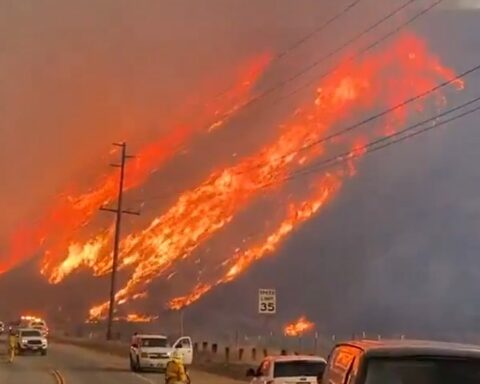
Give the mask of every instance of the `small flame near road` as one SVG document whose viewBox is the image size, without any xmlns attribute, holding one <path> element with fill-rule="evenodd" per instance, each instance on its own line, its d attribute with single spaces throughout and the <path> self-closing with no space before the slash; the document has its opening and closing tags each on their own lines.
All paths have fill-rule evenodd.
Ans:
<svg viewBox="0 0 480 384">
<path fill-rule="evenodd" d="M 307 319 L 306 316 L 301 316 L 300 318 L 284 327 L 284 335 L 292 337 L 299 337 L 303 335 L 303 334 L 312 330 L 315 326 L 315 324 Z"/>
</svg>

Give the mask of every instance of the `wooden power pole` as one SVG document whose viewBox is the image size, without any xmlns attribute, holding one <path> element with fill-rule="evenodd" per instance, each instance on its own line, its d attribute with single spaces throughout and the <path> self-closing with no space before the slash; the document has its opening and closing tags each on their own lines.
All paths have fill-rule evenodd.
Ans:
<svg viewBox="0 0 480 384">
<path fill-rule="evenodd" d="M 112 340 L 112 326 L 114 314 L 116 285 L 116 278 L 118 263 L 120 236 L 122 214 L 128 214 L 139 215 L 139 212 L 135 212 L 126 210 L 123 210 L 122 206 L 123 202 L 123 194 L 125 171 L 126 160 L 135 157 L 127 155 L 127 147 L 125 142 L 121 143 L 114 143 L 113 145 L 121 148 L 121 159 L 120 164 L 111 164 L 112 167 L 120 168 L 120 173 L 117 205 L 116 209 L 101 207 L 100 210 L 112 212 L 116 214 L 114 239 L 113 254 L 112 268 L 110 286 L 109 309 L 107 323 L 107 331 L 106 336 L 107 340 Z"/>
</svg>

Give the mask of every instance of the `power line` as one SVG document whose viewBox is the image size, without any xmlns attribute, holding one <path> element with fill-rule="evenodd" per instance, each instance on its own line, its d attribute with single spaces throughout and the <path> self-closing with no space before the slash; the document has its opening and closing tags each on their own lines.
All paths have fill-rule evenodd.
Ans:
<svg viewBox="0 0 480 384">
<path fill-rule="evenodd" d="M 370 32 L 377 27 L 418 0 L 407 0 L 407 1 L 355 36 L 346 42 L 339 48 L 335 49 L 325 56 L 306 67 L 292 76 L 280 82 L 261 93 L 255 96 L 242 105 L 241 109 L 247 108 L 259 100 L 272 93 L 276 90 L 295 80 L 315 67 L 319 65 L 354 42 Z M 437 0 L 437 1 L 400 25 L 394 30 L 385 35 L 380 39 L 373 42 L 373 43 L 354 54 L 347 60 L 352 60 L 356 57 L 368 51 L 393 35 L 429 11 L 444 0 Z M 334 16 L 322 26 L 317 29 L 322 30 L 332 22 L 332 19 L 337 20 L 362 0 L 358 0 L 351 3 L 338 14 Z M 285 96 L 275 100 L 270 106 L 277 105 L 279 101 L 291 96 L 313 82 L 320 80 L 318 78 L 308 82 L 299 88 Z M 322 75 L 320 79 L 325 77 L 334 72 L 338 65 L 333 67 L 327 72 Z M 216 97 L 222 96 L 226 91 Z M 230 114 L 228 113 L 222 117 L 226 117 Z"/>
<path fill-rule="evenodd" d="M 313 37 L 328 28 L 333 23 L 341 18 L 357 5 L 364 0 L 354 0 L 330 18 L 290 45 L 285 49 L 279 53 L 274 56 L 271 62 L 273 63 L 281 60 L 288 55 L 293 51 L 301 46 Z M 215 98 L 218 98 L 223 96 L 230 91 L 230 87 L 220 92 Z"/>
<path fill-rule="evenodd" d="M 260 100 L 279 89 L 299 78 L 344 49 L 354 42 L 370 32 L 374 29 L 400 12 L 410 5 L 419 0 L 408 0 L 375 23 L 356 35 L 338 48 L 335 49 L 327 54 L 291 76 L 281 81 L 252 98 L 241 106 L 242 109 L 248 108 L 259 100 Z M 392 33 L 388 37 L 384 37 L 381 41 L 378 40 L 374 42 L 375 46 L 392 35 L 396 33 L 405 26 L 409 24 L 409 22 L 405 23 L 403 23 Z M 432 6 L 417 14 L 416 18 L 410 22 L 412 22 L 422 15 L 429 11 L 433 6 Z M 351 59 L 374 47 L 374 45 L 371 47 L 356 54 L 349 59 Z M 336 65 L 333 69 L 326 74 L 322 75 L 321 79 L 334 71 L 337 67 Z M 442 1 L 444 0 L 437 0 L 434 6 Z M 319 81 L 317 77 L 314 81 Z M 287 97 L 291 96 L 290 93 Z"/>
<path fill-rule="evenodd" d="M 357 57 L 369 51 L 396 34 L 404 28 L 409 25 L 413 23 L 419 18 L 427 13 L 440 4 L 444 0 L 437 0 L 426 8 L 419 12 L 415 14 L 397 27 L 381 37 L 381 38 L 376 40 L 371 43 L 347 58 L 346 62 L 354 60 Z M 323 79 L 328 76 L 335 72 L 336 69 L 338 69 L 338 65 L 334 66 L 325 72 L 320 76 L 306 82 L 291 92 L 275 100 L 271 105 L 278 105 L 279 102 L 292 96 L 313 83 Z M 386 21 L 385 17 L 383 21 Z"/>
<path fill-rule="evenodd" d="M 319 33 L 323 31 L 346 14 L 363 0 L 353 0 L 352 2 L 348 3 L 345 7 L 328 19 L 322 24 L 314 29 L 279 53 L 272 59 L 272 62 L 276 62 L 282 59 L 290 53 L 302 45 L 314 36 Z M 218 93 L 214 98 L 215 99 L 219 98 L 223 96 L 232 88 L 228 88 Z M 223 115 L 223 118 L 227 117 L 231 113 L 227 112 L 227 113 Z M 182 145 L 178 145 L 177 149 L 181 148 Z"/>
<path fill-rule="evenodd" d="M 241 109 L 247 108 L 257 101 L 301 76 L 333 55 L 367 34 L 380 25 L 413 3 L 419 0 L 407 0 L 407 1 L 373 24 L 349 40 L 339 49 L 334 50 L 319 60 L 288 78 L 282 81 L 246 102 Z M 378 39 L 369 44 L 352 55 L 348 57 L 346 61 L 350 61 L 374 48 L 396 34 L 404 28 L 414 22 L 440 4 L 444 0 L 437 0 L 427 7 L 418 12 L 395 28 Z M 322 79 L 334 73 L 339 68 L 337 64 L 322 74 L 319 78 L 311 79 L 283 97 L 276 98 L 268 107 L 277 106 L 279 102 L 297 93 L 309 85 Z M 302 150 L 307 149 L 326 141 L 345 133 L 379 117 L 384 116 L 381 114 L 366 121 L 361 122 L 352 127 L 350 127 L 340 133 L 336 133 L 331 135 L 327 138 L 306 146 Z M 399 108 L 404 105 L 399 105 L 392 108 L 392 111 Z M 459 79 L 455 79 L 446 83 L 449 84 Z M 430 92 L 426 92 L 424 96 L 435 91 Z M 285 157 L 289 156 L 293 153 L 288 153 Z M 414 98 L 406 103 L 414 101 Z M 465 72 L 464 76 L 469 74 Z M 300 152 L 295 150 L 294 153 Z M 248 170 L 240 172 L 248 172 Z"/>
<path fill-rule="evenodd" d="M 458 75 L 435 86 L 395 105 L 368 117 L 356 123 L 347 126 L 340 130 L 294 150 L 280 157 L 280 159 L 289 157 L 298 153 L 304 151 L 340 136 L 348 133 L 364 125 L 374 121 L 408 105 L 425 97 L 464 78 L 480 69 L 480 64 L 466 70 Z M 186 190 L 175 190 L 170 192 L 144 199 L 138 199 L 137 202 L 146 202 L 170 197 L 175 194 L 184 192 Z M 237 175 L 247 173 L 252 170 L 265 166 L 265 164 L 257 164 L 244 171 L 238 172 L 236 173 Z"/>
<path fill-rule="evenodd" d="M 480 106 L 443 121 L 436 123 L 433 127 L 428 127 L 377 147 L 374 146 L 413 130 L 430 122 L 434 122 L 439 118 L 444 117 L 467 106 L 480 101 L 480 96 L 466 102 L 430 117 L 391 134 L 374 140 L 361 147 L 354 150 L 362 153 L 365 149 L 365 153 L 358 155 L 351 151 L 344 152 L 336 155 L 329 158 L 313 164 L 307 168 L 292 173 L 288 176 L 279 180 L 262 185 L 260 188 L 267 188 L 279 182 L 287 182 L 302 176 L 310 174 L 339 163 L 347 161 L 384 148 L 407 139 L 441 126 L 475 112 L 480 109 Z M 152 197 L 152 200 L 169 196 L 165 195 Z"/>
<path fill-rule="evenodd" d="M 355 0 L 350 3 L 339 12 L 331 17 L 331 18 L 327 20 L 322 24 L 316 28 L 315 28 L 309 33 L 295 42 L 282 52 L 276 55 L 275 59 L 278 60 L 289 54 L 289 53 L 297 48 L 303 44 L 315 35 L 321 32 L 338 20 L 342 17 L 363 0 Z"/>
<path fill-rule="evenodd" d="M 480 64 L 479 64 L 450 79 L 443 82 L 427 90 L 416 95 L 382 111 L 356 123 L 345 127 L 333 133 L 294 150 L 281 156 L 280 159 L 287 158 L 298 153 L 312 148 L 316 146 L 348 133 L 366 124 L 385 116 L 414 102 L 426 97 L 439 90 L 458 81 L 463 78 L 480 69 Z M 238 174 L 241 174 L 250 171 L 252 168 L 249 169 Z M 254 167 L 262 167 L 262 164 L 258 164 Z"/>
<path fill-rule="evenodd" d="M 265 188 L 278 182 L 286 181 L 290 181 L 302 176 L 314 173 L 337 164 L 357 158 L 369 153 L 375 152 L 408 139 L 437 128 L 451 122 L 464 117 L 480 110 L 480 105 L 442 121 L 436 122 L 437 119 L 445 116 L 466 107 L 467 106 L 480 101 L 480 96 L 479 96 L 460 105 L 409 126 L 404 129 L 372 141 L 363 146 L 352 151 L 342 153 L 316 163 L 302 170 L 295 172 L 288 176 L 280 180 L 263 185 L 262 188 Z M 430 122 L 436 123 L 394 140 L 391 139 L 402 135 Z M 382 143 L 384 144 L 376 146 Z"/>
<path fill-rule="evenodd" d="M 478 69 L 480 66 L 468 71 L 425 92 L 369 118 L 310 144 L 293 151 L 281 157 L 287 157 L 304 150 L 346 133 L 376 119 L 394 111 L 447 85 L 452 83 Z M 437 0 L 402 23 L 394 29 L 350 56 L 347 60 L 352 60 L 358 56 L 367 52 L 380 44 L 433 9 L 440 4 L 443 0 Z M 413 3 L 419 0 L 407 0 L 407 1 L 355 36 L 346 42 L 340 50 L 334 50 L 337 52 L 359 39 Z M 321 59 L 289 78 L 267 90 L 263 93 L 249 100 L 249 101 L 241 107 L 245 108 L 251 105 L 256 101 L 293 80 L 299 77 L 321 63 L 323 59 Z M 278 105 L 278 102 L 296 93 L 319 78 L 311 80 L 287 95 L 274 101 L 274 105 Z M 339 65 L 333 67 L 322 75 L 320 79 L 323 79 L 335 71 Z M 144 202 L 163 198 L 169 195 L 163 194 L 149 199 L 138 200 Z M 254 169 L 264 165 L 258 164 L 251 168 Z M 247 172 L 251 169 L 237 173 L 242 174 Z"/>
<path fill-rule="evenodd" d="M 349 40 L 338 49 L 331 52 L 319 60 L 288 78 L 278 83 L 250 100 L 243 105 L 242 109 L 247 108 L 257 101 L 306 73 L 330 57 L 370 32 L 380 25 L 418 0 L 408 0 L 373 24 Z M 433 89 L 406 101 L 366 120 L 324 138 L 285 155 L 280 158 L 287 157 L 299 152 L 346 133 L 397 109 L 402 107 L 407 104 L 427 95 L 442 87 L 452 83 L 460 78 L 474 71 L 471 70 L 464 73 L 463 75 L 441 84 Z M 383 36 L 369 44 L 352 55 L 348 57 L 347 62 L 369 51 L 396 34 L 404 28 L 414 22 L 440 4 L 444 0 L 436 0 L 427 7 L 416 13 L 411 17 Z M 319 77 L 308 81 L 293 91 L 282 97 L 275 99 L 272 104 L 267 105 L 270 107 L 279 105 L 279 102 L 297 93 L 309 85 L 322 79 L 334 73 L 338 68 L 338 64 L 325 72 Z M 247 172 L 251 169 L 237 173 L 242 174 Z M 264 166 L 257 164 L 254 168 Z"/>
</svg>

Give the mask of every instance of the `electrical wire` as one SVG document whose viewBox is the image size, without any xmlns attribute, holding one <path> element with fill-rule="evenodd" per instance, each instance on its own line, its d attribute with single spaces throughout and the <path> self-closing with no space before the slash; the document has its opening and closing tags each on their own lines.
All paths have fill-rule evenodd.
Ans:
<svg viewBox="0 0 480 384">
<path fill-rule="evenodd" d="M 389 115 L 397 110 L 423 98 L 468 76 L 480 70 L 480 64 L 468 69 L 454 77 L 412 97 L 403 101 L 396 105 L 379 112 L 351 125 L 349 125 L 333 133 L 281 156 L 281 158 L 286 158 L 325 142 L 332 140 L 332 139 L 350 132 L 364 125 L 372 122 L 382 117 Z M 157 195 L 144 199 L 139 199 L 135 201 L 138 203 L 142 203 L 171 197 L 176 194 L 184 192 L 184 190 L 175 190 L 163 194 Z M 265 166 L 267 164 L 256 164 L 247 170 L 236 173 L 237 175 L 247 173 L 252 170 Z M 439 116 L 443 116 L 442 112 Z"/>
<path fill-rule="evenodd" d="M 356 41 L 376 28 L 418 0 L 407 0 L 388 14 L 353 37 L 339 47 L 331 51 L 321 58 L 315 61 L 291 76 L 281 81 L 253 97 L 242 105 L 241 108 L 243 110 L 250 107 L 260 100 L 298 79 L 336 54 L 340 52 Z M 352 59 L 372 48 L 400 30 L 427 12 L 443 0 L 437 0 L 435 4 L 417 14 L 414 20 L 410 19 L 405 23 L 403 23 L 392 32 L 388 33 L 388 37 L 382 37 L 382 39 L 374 41 L 371 48 L 361 50 L 360 52 L 353 55 L 350 59 Z M 325 77 L 329 74 L 333 73 L 338 66 L 338 65 L 326 73 L 321 78 Z M 288 96 L 281 98 L 281 100 L 292 95 L 290 93 Z M 277 100 L 270 105 L 276 105 Z M 317 77 L 314 81 L 319 81 Z"/>
<path fill-rule="evenodd" d="M 451 122 L 469 115 L 480 110 L 480 105 L 477 106 L 440 122 L 436 122 L 437 118 L 444 117 L 465 107 L 480 101 L 480 96 L 479 96 L 460 105 L 409 126 L 406 128 L 391 134 L 372 141 L 363 146 L 347 152 L 342 153 L 316 163 L 302 170 L 294 172 L 281 180 L 277 180 L 273 183 L 264 184 L 261 188 L 265 188 L 278 182 L 289 181 L 293 180 L 299 177 L 320 171 L 343 162 L 349 161 L 353 159 L 362 157 L 366 154 L 374 152 L 388 147 L 437 128 Z M 414 130 L 430 122 L 434 124 L 393 140 L 392 139 Z"/>
</svg>

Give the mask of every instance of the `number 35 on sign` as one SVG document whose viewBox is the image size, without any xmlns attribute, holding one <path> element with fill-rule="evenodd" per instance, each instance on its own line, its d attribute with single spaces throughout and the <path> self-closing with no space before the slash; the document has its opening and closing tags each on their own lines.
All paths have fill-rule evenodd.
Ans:
<svg viewBox="0 0 480 384">
<path fill-rule="evenodd" d="M 258 294 L 258 314 L 276 314 L 276 289 L 259 289 Z"/>
</svg>

